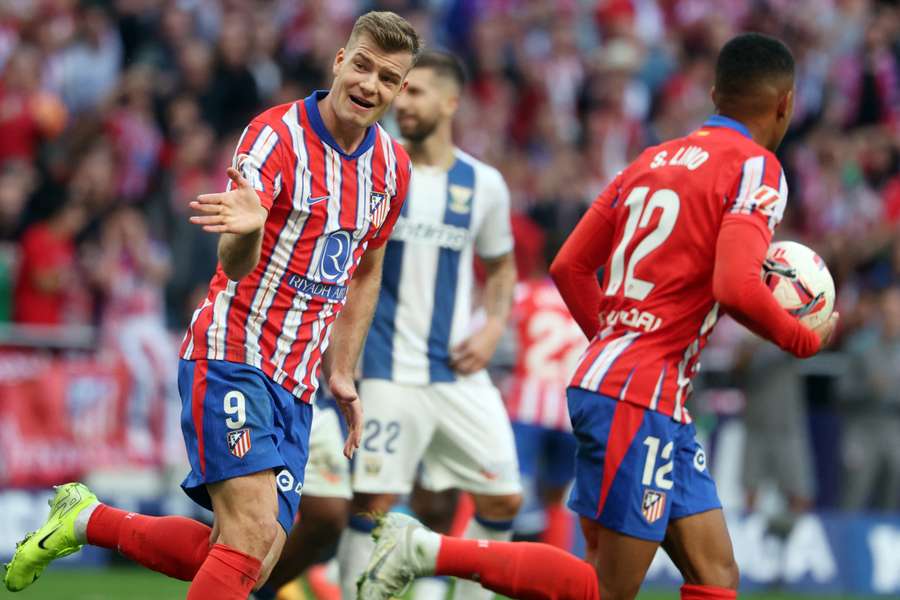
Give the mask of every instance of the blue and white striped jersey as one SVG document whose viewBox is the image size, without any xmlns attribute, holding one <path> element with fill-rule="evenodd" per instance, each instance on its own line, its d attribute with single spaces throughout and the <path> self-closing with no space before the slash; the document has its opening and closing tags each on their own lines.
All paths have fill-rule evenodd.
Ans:
<svg viewBox="0 0 900 600">
<path fill-rule="evenodd" d="M 409 193 L 398 221 L 387 244 L 380 298 L 363 354 L 363 377 L 415 384 L 453 381 L 457 377 L 449 365 L 449 350 L 470 334 L 473 290 L 473 252 L 484 258 L 499 257 L 512 251 L 513 242 L 510 224 L 509 191 L 500 173 L 492 167 L 457 149 L 455 162 L 449 170 L 414 164 Z"/>
</svg>

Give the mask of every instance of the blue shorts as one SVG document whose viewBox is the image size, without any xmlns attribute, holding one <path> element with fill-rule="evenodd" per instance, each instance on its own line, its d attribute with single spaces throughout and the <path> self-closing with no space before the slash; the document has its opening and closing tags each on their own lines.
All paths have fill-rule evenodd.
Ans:
<svg viewBox="0 0 900 600">
<path fill-rule="evenodd" d="M 574 511 L 610 529 L 632 537 L 654 541 L 662 541 L 669 521 L 721 507 L 714 482 L 708 471 L 705 452 L 696 440 L 694 425 L 674 422 L 669 416 L 632 404 L 615 400 L 583 389 L 571 387 L 567 390 L 569 412 L 578 444 L 575 483 L 568 505 Z"/>
<path fill-rule="evenodd" d="M 524 479 L 532 481 L 541 486 L 559 488 L 567 486 L 574 476 L 576 443 L 571 432 L 547 428 L 537 425 L 513 421 L 512 426 L 517 450 L 520 472 Z"/>
<path fill-rule="evenodd" d="M 245 364 L 214 360 L 181 360 L 179 364 L 178 385 L 182 403 L 181 425 L 191 469 L 181 486 L 195 502 L 208 509 L 213 507 L 205 485 L 270 469 L 275 471 L 279 508 L 278 520 L 286 532 L 290 531 L 297 513 L 309 451 L 309 437 L 313 411 L 311 405 L 297 400 L 291 393 L 274 382 L 260 370 Z"/>
<path fill-rule="evenodd" d="M 552 429 L 532 424 L 513 421 L 512 424 L 524 496 L 524 501 L 514 521 L 514 529 L 519 535 L 533 536 L 538 534 L 546 528 L 545 506 L 541 494 L 542 490 L 548 488 L 564 489 L 571 481 L 574 476 L 576 442 L 571 432 Z"/>
</svg>

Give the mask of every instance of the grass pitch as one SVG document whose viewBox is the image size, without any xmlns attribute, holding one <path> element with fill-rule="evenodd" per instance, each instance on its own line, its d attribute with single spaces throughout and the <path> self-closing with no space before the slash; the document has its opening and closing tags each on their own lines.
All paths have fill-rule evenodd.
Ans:
<svg viewBox="0 0 900 600">
<path fill-rule="evenodd" d="M 14 595 L 3 590 L 0 594 L 6 597 L 24 600 L 184 600 L 189 585 L 143 569 L 122 567 L 117 568 L 80 570 L 61 568 L 51 568 L 35 584 L 24 591 Z M 813 596 L 803 596 L 774 593 L 741 593 L 740 600 L 813 600 Z M 679 596 L 677 588 L 670 591 L 651 591 L 642 593 L 637 600 L 678 600 Z M 816 600 L 863 600 L 846 597 L 833 597 L 825 599 L 816 596 Z M 310 596 L 308 600 L 316 600 Z"/>
</svg>

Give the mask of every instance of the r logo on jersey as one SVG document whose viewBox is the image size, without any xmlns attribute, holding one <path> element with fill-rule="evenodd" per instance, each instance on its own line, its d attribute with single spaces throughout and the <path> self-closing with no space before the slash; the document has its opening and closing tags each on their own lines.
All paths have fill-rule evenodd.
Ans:
<svg viewBox="0 0 900 600">
<path fill-rule="evenodd" d="M 664 492 L 650 489 L 646 489 L 642 501 L 642 513 L 645 519 L 650 525 L 662 517 L 664 513 L 666 496 Z"/>
<path fill-rule="evenodd" d="M 251 435 L 249 427 L 240 430 L 230 431 L 227 434 L 227 441 L 230 453 L 239 459 L 244 457 L 251 448 Z"/>
<path fill-rule="evenodd" d="M 372 224 L 375 228 L 379 228 L 383 223 L 387 216 L 390 207 L 390 203 L 387 199 L 387 194 L 384 192 L 372 192 L 370 196 L 369 207 L 369 213 Z"/>
<path fill-rule="evenodd" d="M 351 236 L 349 232 L 345 230 L 340 230 L 330 234 L 325 240 L 320 261 L 320 271 L 322 276 L 326 281 L 331 282 L 337 281 L 344 273 L 351 254 Z"/>
</svg>

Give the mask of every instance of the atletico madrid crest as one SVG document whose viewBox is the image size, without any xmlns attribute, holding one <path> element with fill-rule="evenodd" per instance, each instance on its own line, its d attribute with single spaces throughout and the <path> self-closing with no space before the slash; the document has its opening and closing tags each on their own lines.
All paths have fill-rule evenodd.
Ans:
<svg viewBox="0 0 900 600">
<path fill-rule="evenodd" d="M 642 513 L 647 522 L 651 524 L 663 516 L 665 507 L 665 493 L 656 490 L 646 489 L 642 501 Z"/>
<path fill-rule="evenodd" d="M 369 213 L 372 224 L 375 228 L 379 228 L 383 223 L 389 211 L 390 203 L 387 198 L 387 194 L 383 192 L 372 192 L 370 196 L 369 209 Z"/>
<path fill-rule="evenodd" d="M 227 432 L 227 440 L 230 453 L 238 458 L 243 458 L 250 449 L 251 447 L 251 437 L 249 428 L 232 431 Z"/>
</svg>

